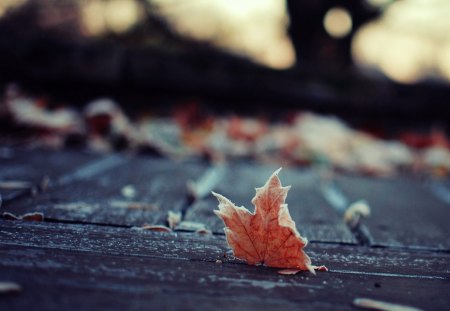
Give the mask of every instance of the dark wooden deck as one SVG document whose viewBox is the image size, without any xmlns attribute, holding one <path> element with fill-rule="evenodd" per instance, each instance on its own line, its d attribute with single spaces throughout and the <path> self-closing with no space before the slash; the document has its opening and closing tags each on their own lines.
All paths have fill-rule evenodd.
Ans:
<svg viewBox="0 0 450 311">
<path fill-rule="evenodd" d="M 161 310 L 346 310 L 358 309 L 352 304 L 355 298 L 369 298 L 429 310 L 448 310 L 450 303 L 450 204 L 438 196 L 421 180 L 403 177 L 380 179 L 338 174 L 333 180 L 323 181 L 319 172 L 311 168 L 295 169 L 287 168 L 279 174 L 283 184 L 293 185 L 287 200 L 300 233 L 311 241 L 306 250 L 315 264 L 325 265 L 331 270 L 313 275 L 307 272 L 291 276 L 278 275 L 277 269 L 249 266 L 233 258 L 226 244 L 221 221 L 212 213 L 218 203 L 207 193 L 211 190 L 224 194 L 238 204 L 250 207 L 255 186 L 261 186 L 276 168 L 250 163 L 233 163 L 223 167 L 211 167 L 200 161 L 192 160 L 175 162 L 167 159 L 131 156 L 118 154 L 101 156 L 77 151 L 54 152 L 2 147 L 0 154 L 0 182 L 25 181 L 30 183 L 25 189 L 0 189 L 2 198 L 1 215 L 6 212 L 20 215 L 31 212 L 42 212 L 46 219 L 42 222 L 0 219 L 0 282 L 12 282 L 20 286 L 21 290 L 0 292 L 0 310 L 74 310 L 91 309 L 126 310 L 140 309 Z M 196 234 L 194 226 L 181 226 L 173 232 L 158 232 L 140 229 L 144 224 L 167 225 L 166 218 L 169 210 L 182 212 L 183 220 L 203 223 L 213 234 Z M 350 229 L 342 219 L 346 204 L 359 199 L 366 199 L 372 208 L 372 215 L 355 228 Z M 201 193 L 194 200 L 186 185 L 188 181 L 196 182 Z M 122 191 L 128 184 L 135 190 L 135 197 Z M 219 182 L 210 189 L 211 181 Z"/>
</svg>

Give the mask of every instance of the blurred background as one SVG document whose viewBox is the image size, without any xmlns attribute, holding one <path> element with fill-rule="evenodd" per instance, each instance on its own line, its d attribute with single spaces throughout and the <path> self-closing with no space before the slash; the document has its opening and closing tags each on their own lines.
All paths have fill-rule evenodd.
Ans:
<svg viewBox="0 0 450 311">
<path fill-rule="evenodd" d="M 367 142 L 395 141 L 414 156 L 417 148 L 439 147 L 440 166 L 450 167 L 447 133 L 450 110 L 450 2 L 446 0 L 314 0 L 1 0 L 0 5 L 0 86 L 3 93 L 1 110 L 3 141 L 14 142 L 20 137 L 55 147 L 91 144 L 95 150 L 109 150 L 124 148 L 150 149 L 165 154 L 200 154 L 215 157 L 225 154 L 252 156 L 262 148 L 269 159 L 275 155 L 283 161 L 300 163 L 325 158 L 344 167 L 352 166 L 348 162 L 386 152 L 381 145 L 371 146 L 370 152 L 354 155 Z M 345 142 L 335 148 L 345 153 L 331 160 L 334 151 L 308 146 L 325 137 L 324 146 L 340 139 L 330 134 L 341 131 Z M 421 166 L 424 160 L 407 162 L 410 167 Z M 211 147 L 211 140 L 219 141 L 217 132 L 227 136 Z M 312 138 L 302 132 L 302 127 L 319 138 Z M 350 151 L 352 160 L 344 159 Z"/>
</svg>

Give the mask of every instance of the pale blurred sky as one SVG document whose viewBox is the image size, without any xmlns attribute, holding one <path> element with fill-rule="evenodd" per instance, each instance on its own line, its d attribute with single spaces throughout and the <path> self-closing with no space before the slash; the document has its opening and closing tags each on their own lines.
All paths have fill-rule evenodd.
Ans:
<svg viewBox="0 0 450 311">
<path fill-rule="evenodd" d="M 352 51 L 356 64 L 362 68 L 381 73 L 398 82 L 412 83 L 428 78 L 450 81 L 450 0 L 366 0 L 367 2 L 385 9 L 381 18 L 362 27 L 354 37 Z M 295 52 L 286 31 L 289 21 L 285 1 L 279 0 L 150 0 L 158 7 L 158 12 L 166 18 L 173 29 L 181 34 L 209 42 L 214 45 L 237 54 L 246 56 L 261 64 L 274 68 L 288 68 L 295 64 Z M 127 31 L 143 18 L 143 9 L 137 0 L 80 0 L 80 13 L 85 33 L 89 35 L 101 35 L 107 32 L 121 33 Z M 342 10 L 336 10 L 325 16 L 323 25 L 331 35 L 337 38 L 344 36 L 351 26 L 351 16 L 347 16 Z M 31 0 L 0 0 L 0 18 L 10 8 L 16 7 Z"/>
</svg>

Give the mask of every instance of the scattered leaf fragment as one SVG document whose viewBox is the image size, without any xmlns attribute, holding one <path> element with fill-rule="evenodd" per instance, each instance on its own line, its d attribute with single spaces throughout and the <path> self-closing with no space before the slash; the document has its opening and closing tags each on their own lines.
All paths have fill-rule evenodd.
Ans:
<svg viewBox="0 0 450 311">
<path fill-rule="evenodd" d="M 421 311 L 423 310 L 413 307 L 396 304 L 381 301 L 365 298 L 357 298 L 353 300 L 353 304 L 358 307 L 363 308 L 384 311 Z"/>
<path fill-rule="evenodd" d="M 167 221 L 169 225 L 170 228 L 173 229 L 181 222 L 182 215 L 181 212 L 176 212 L 168 211 Z"/>
<path fill-rule="evenodd" d="M 295 269 L 283 269 L 278 271 L 278 274 L 283 275 L 294 275 L 302 271 L 303 270 Z M 311 267 L 316 271 L 327 272 L 328 270 L 328 268 L 326 266 L 322 265 L 320 266 L 316 266 L 312 265 Z"/>
<path fill-rule="evenodd" d="M 212 232 L 209 230 L 205 228 L 203 228 L 196 230 L 195 233 L 203 235 L 212 235 Z"/>
<path fill-rule="evenodd" d="M 10 220 L 16 220 L 35 221 L 43 221 L 44 219 L 44 214 L 40 212 L 34 212 L 28 213 L 21 215 L 18 216 L 12 213 L 8 212 L 3 212 L 2 217 L 3 219 Z"/>
<path fill-rule="evenodd" d="M 21 216 L 20 215 L 20 219 L 30 221 L 43 221 L 44 219 L 44 214 L 39 212 L 34 212 L 30 213 L 27 213 Z"/>
<path fill-rule="evenodd" d="M 2 214 L 2 218 L 8 220 L 20 220 L 20 218 L 12 213 L 8 212 L 3 212 Z"/>
<path fill-rule="evenodd" d="M 281 168 L 274 172 L 263 187 L 256 189 L 256 194 L 252 201 L 255 206 L 255 212 L 251 213 L 244 207 L 237 207 L 230 200 L 219 194 L 213 193 L 219 201 L 219 210 L 213 211 L 224 221 L 227 240 L 236 257 L 244 260 L 251 265 L 263 264 L 270 267 L 306 270 L 315 273 L 309 257 L 303 250 L 307 243 L 306 239 L 300 236 L 290 215 L 287 206 L 284 202 L 290 187 L 282 187 L 278 174 Z"/>
<path fill-rule="evenodd" d="M 349 225 L 352 228 L 356 228 L 358 225 L 361 219 L 370 216 L 371 211 L 369 206 L 366 201 L 362 200 L 351 204 L 344 214 L 344 219 L 345 223 Z"/>
<path fill-rule="evenodd" d="M 0 294 L 12 293 L 16 293 L 22 291 L 22 287 L 18 284 L 13 282 L 6 282 L 0 281 Z"/>
<path fill-rule="evenodd" d="M 141 229 L 146 230 L 161 232 L 172 232 L 172 229 L 168 227 L 161 225 L 145 225 L 141 227 Z"/>
<path fill-rule="evenodd" d="M 283 275 L 294 275 L 301 271 L 302 270 L 294 269 L 283 269 L 278 271 L 278 274 Z"/>
<path fill-rule="evenodd" d="M 322 265 L 320 266 L 313 266 L 314 270 L 322 272 L 328 272 L 329 270 L 326 266 Z"/>
</svg>

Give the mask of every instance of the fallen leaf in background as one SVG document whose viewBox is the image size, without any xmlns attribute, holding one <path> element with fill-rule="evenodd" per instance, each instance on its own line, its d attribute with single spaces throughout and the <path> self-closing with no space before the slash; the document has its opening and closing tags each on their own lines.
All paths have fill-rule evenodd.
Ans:
<svg viewBox="0 0 450 311">
<path fill-rule="evenodd" d="M 11 116 L 15 119 L 18 124 L 45 129 L 63 134 L 75 133 L 79 133 L 84 130 L 82 121 L 79 114 L 72 110 L 66 108 L 62 109 L 49 110 L 39 104 L 39 101 L 23 97 L 19 97 L 7 101 L 7 108 Z"/>
<path fill-rule="evenodd" d="M 358 307 L 363 308 L 384 311 L 422 311 L 422 309 L 418 309 L 418 308 L 400 305 L 371 299 L 363 298 L 358 298 L 354 299 L 353 304 Z"/>
<path fill-rule="evenodd" d="M 101 98 L 90 102 L 85 106 L 84 113 L 85 121 L 87 125 L 89 138 L 88 143 L 91 149 L 101 152 L 104 152 L 112 150 L 120 145 L 133 145 L 137 138 L 137 131 L 134 125 L 129 120 L 118 104 L 113 100 L 106 98 Z"/>
<path fill-rule="evenodd" d="M 282 187 L 281 182 L 278 176 L 280 169 L 273 173 L 264 186 L 256 189 L 256 194 L 252 201 L 255 206 L 255 212 L 251 213 L 244 207 L 237 207 L 230 200 L 219 194 L 212 192 L 219 202 L 219 210 L 214 211 L 225 223 L 225 231 L 228 243 L 237 258 L 245 260 L 250 265 L 263 264 L 270 267 L 308 270 L 314 273 L 314 269 L 308 256 L 303 250 L 307 243 L 306 239 L 300 236 L 290 215 L 287 206 L 284 202 L 290 187 Z"/>
<path fill-rule="evenodd" d="M 426 170 L 430 173 L 434 175 L 447 175 L 450 170 L 450 151 L 443 147 L 437 146 L 428 148 L 423 152 L 422 157 L 422 162 Z"/>
<path fill-rule="evenodd" d="M 381 139 L 361 130 L 355 129 L 337 117 L 299 111 L 294 112 L 287 118 L 274 119 L 266 116 L 250 117 L 218 115 L 203 107 L 196 101 L 177 106 L 171 116 L 137 111 L 138 118 L 133 120 L 126 115 L 119 104 L 110 99 L 102 98 L 88 102 L 82 113 L 67 108 L 51 109 L 44 98 L 26 96 L 16 85 L 8 85 L 0 102 L 0 123 L 4 122 L 9 130 L 5 133 L 7 137 L 16 132 L 22 134 L 17 137 L 32 146 L 63 147 L 74 143 L 80 145 L 84 143 L 89 149 L 99 152 L 108 152 L 125 149 L 132 151 L 149 152 L 176 159 L 192 157 L 206 158 L 215 162 L 222 162 L 235 159 L 249 159 L 281 165 L 298 165 L 317 164 L 341 170 L 377 176 L 389 176 L 407 170 L 417 173 L 425 173 L 433 177 L 443 177 L 450 175 L 450 140 L 443 129 L 433 128 L 424 133 L 405 131 L 399 133 L 394 140 Z M 201 193 L 193 191 L 194 196 Z"/>
<path fill-rule="evenodd" d="M 243 118 L 232 116 L 228 122 L 227 132 L 229 136 L 233 139 L 238 140 L 250 141 L 254 141 L 263 136 L 267 131 L 267 124 L 263 121 L 259 120 L 255 118 Z"/>
</svg>

